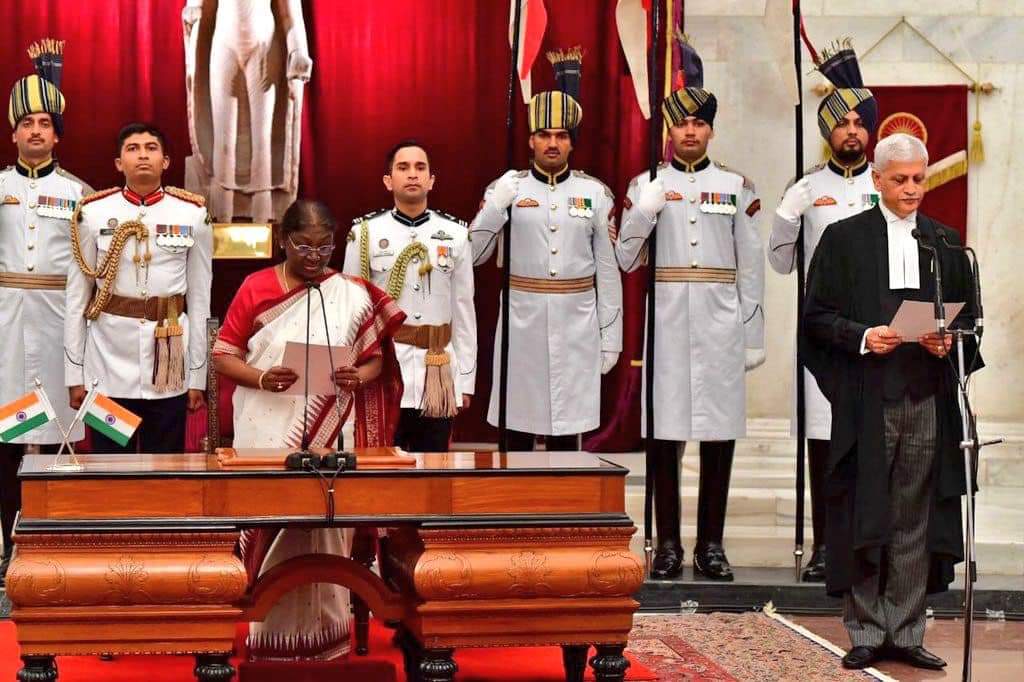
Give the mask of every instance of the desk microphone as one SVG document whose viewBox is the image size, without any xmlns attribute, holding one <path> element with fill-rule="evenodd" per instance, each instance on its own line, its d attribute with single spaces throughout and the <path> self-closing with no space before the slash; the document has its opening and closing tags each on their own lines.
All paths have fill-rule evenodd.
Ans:
<svg viewBox="0 0 1024 682">
<path fill-rule="evenodd" d="M 311 292 L 314 287 L 319 288 L 318 282 L 306 281 L 306 306 L 307 310 L 306 323 L 305 356 L 303 425 L 300 449 L 287 455 L 285 465 L 287 469 L 303 470 L 308 468 L 308 464 L 318 464 L 319 457 L 310 453 L 309 448 L 308 422 L 309 370 L 310 327 L 311 305 Z"/>
<path fill-rule="evenodd" d="M 937 330 L 940 336 L 945 333 L 946 325 L 943 301 L 942 296 L 942 282 L 941 263 L 938 257 L 937 249 L 932 245 L 925 242 L 926 237 L 919 229 L 915 227 L 910 234 L 918 241 L 919 247 L 929 252 L 932 256 L 935 279 L 934 312 Z"/>
<path fill-rule="evenodd" d="M 356 457 L 355 453 L 344 451 L 343 416 L 340 406 L 340 390 L 337 384 L 333 379 L 333 372 L 335 368 L 329 329 L 329 325 L 326 313 L 326 303 L 321 289 L 318 282 L 310 282 L 311 287 L 316 289 L 320 297 L 328 353 L 332 374 L 332 383 L 335 394 L 335 408 L 338 419 L 338 433 L 337 448 L 335 452 L 323 456 L 321 460 L 321 468 L 340 471 L 356 469 Z"/>
</svg>

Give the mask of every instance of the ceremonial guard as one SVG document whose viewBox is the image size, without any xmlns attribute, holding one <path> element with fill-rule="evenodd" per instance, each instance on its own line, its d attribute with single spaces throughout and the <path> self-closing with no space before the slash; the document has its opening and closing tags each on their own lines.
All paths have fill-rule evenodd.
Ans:
<svg viewBox="0 0 1024 682">
<path fill-rule="evenodd" d="M 427 207 L 427 197 L 434 180 L 426 150 L 414 141 L 402 141 L 389 152 L 383 183 L 393 195 L 395 206 L 354 220 L 348 239 L 343 272 L 364 278 L 387 292 L 406 314 L 406 322 L 394 336 L 404 387 L 395 444 L 411 452 L 448 452 L 453 418 L 459 410 L 468 407 L 474 391 L 477 349 L 473 267 L 466 222 Z"/>
<path fill-rule="evenodd" d="M 810 169 L 801 179 L 788 187 L 774 215 L 769 244 L 768 260 L 774 270 L 783 275 L 796 269 L 796 244 L 803 216 L 803 251 L 806 271 L 822 234 L 828 225 L 870 209 L 878 204 L 878 194 L 872 180 L 871 167 L 865 155 L 869 136 L 878 123 L 878 104 L 871 91 L 864 88 L 855 54 L 847 40 L 830 52 L 823 50 L 819 71 L 837 87 L 818 107 L 818 126 L 830 149 L 830 157 L 827 162 Z M 831 408 L 810 372 L 804 369 L 805 410 L 814 545 L 811 558 L 801 577 L 805 582 L 821 582 L 825 580 L 825 503 L 824 484 L 831 429 Z M 795 418 L 791 432 L 796 435 Z"/>
<path fill-rule="evenodd" d="M 699 56 L 685 45 L 688 85 L 673 92 L 662 104 L 674 154 L 671 164 L 661 164 L 654 182 L 641 174 L 630 183 L 616 253 L 624 270 L 633 271 L 643 263 L 649 234 L 657 228 L 654 395 L 656 455 L 655 492 L 658 545 L 651 576 L 661 579 L 678 577 L 682 570 L 683 552 L 680 533 L 679 467 L 684 441 L 701 440 L 697 540 L 693 558 L 694 572 L 711 579 L 730 580 L 734 578 L 722 544 L 735 439 L 745 436 L 745 372 L 764 362 L 763 253 L 756 220 L 760 205 L 752 183 L 741 174 L 709 159 L 706 152 L 717 107 L 716 96 L 703 88 Z"/>
<path fill-rule="evenodd" d="M 134 452 L 139 445 L 143 453 L 183 451 L 186 411 L 202 407 L 207 374 L 205 325 L 210 312 L 212 233 L 203 198 L 181 189 L 161 186 L 161 175 L 169 164 L 164 135 L 151 125 L 135 123 L 127 126 L 119 133 L 117 168 L 125 174 L 126 184 L 90 195 L 80 203 L 70 226 L 76 266 L 69 269 L 65 331 L 65 379 L 73 406 L 80 404 L 93 380 L 97 389 L 143 419 L 127 449 L 95 431 L 91 432 L 95 452 Z"/>
<path fill-rule="evenodd" d="M 28 48 L 38 73 L 19 79 L 11 90 L 8 113 L 18 156 L 16 163 L 0 172 L 0 343 L 5 350 L 0 366 L 0 404 L 6 404 L 36 389 L 38 379 L 57 414 L 60 426 L 54 420 L 0 445 L 0 520 L 2 524 L 3 550 L 0 579 L 5 575 L 12 548 L 11 533 L 20 504 L 20 489 L 17 473 L 26 444 L 53 453 L 64 438 L 61 429 L 70 426 L 73 414 L 63 397 L 64 387 L 59 357 L 63 354 L 61 342 L 64 319 L 64 287 L 72 255 L 68 235 L 70 217 L 82 196 L 93 191 L 86 184 L 59 166 L 52 153 L 63 132 L 62 112 L 66 103 L 59 89 L 63 63 L 62 42 L 46 39 Z M 71 441 L 81 440 L 85 432 L 77 425 L 70 434 Z"/>
<path fill-rule="evenodd" d="M 538 93 L 529 102 L 530 147 L 534 158 L 528 171 L 509 171 L 487 188 L 481 208 L 470 227 L 475 264 L 481 264 L 491 257 L 511 207 L 511 241 L 507 424 L 509 450 L 532 450 L 536 433 L 545 436 L 547 450 L 579 450 L 579 434 L 599 427 L 601 375 L 613 369 L 621 350 L 622 302 L 620 273 L 614 259 L 614 198 L 609 188 L 597 179 L 568 166 L 583 112 L 578 100 L 581 59 L 580 48 L 547 54 L 555 68 L 559 90 Z M 495 342 L 494 369 L 488 421 L 495 426 L 499 418 L 501 320 Z"/>
</svg>

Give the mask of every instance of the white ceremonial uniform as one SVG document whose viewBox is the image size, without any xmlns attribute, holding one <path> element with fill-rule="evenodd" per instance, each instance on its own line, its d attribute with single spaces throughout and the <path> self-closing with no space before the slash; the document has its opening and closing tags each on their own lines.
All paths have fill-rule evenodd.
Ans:
<svg viewBox="0 0 1024 682">
<path fill-rule="evenodd" d="M 82 181 L 51 162 L 30 172 L 23 165 L 11 166 L 0 172 L 0 342 L 4 355 L 0 365 L 0 404 L 4 404 L 34 390 L 39 379 L 64 428 L 71 423 L 74 413 L 69 407 L 61 364 L 65 305 L 64 285 L 59 283 L 73 264 L 69 236 L 69 222 L 78 201 L 93 190 Z M 52 421 L 15 439 L 16 443 L 53 444 L 63 441 L 57 425 Z M 84 428 L 79 424 L 71 431 L 71 441 L 84 438 Z"/>
<path fill-rule="evenodd" d="M 457 403 L 461 405 L 461 396 L 474 394 L 477 348 L 473 266 L 465 223 L 438 211 L 430 210 L 413 219 L 394 209 L 372 214 L 354 221 L 346 248 L 343 271 L 348 275 L 362 276 L 361 249 L 367 249 L 371 282 L 386 292 L 397 260 L 407 251 L 418 253 L 407 260 L 403 286 L 395 300 L 407 316 L 405 325 L 451 325 L 451 339 L 445 349 L 449 356 Z M 401 408 L 422 408 L 427 349 L 403 343 L 396 343 L 396 353 L 400 366 L 404 386 Z M 433 270 L 420 276 L 422 252 L 415 244 L 424 246 Z"/>
<path fill-rule="evenodd" d="M 705 158 L 693 165 L 677 161 L 659 166 L 658 177 L 663 181 L 667 201 L 654 223 L 635 205 L 647 174 L 638 175 L 629 185 L 616 254 L 627 273 L 637 269 L 645 258 L 647 238 L 656 223 L 658 229 L 656 266 L 663 270 L 656 287 L 654 394 L 655 414 L 655 438 L 676 441 L 732 440 L 746 435 L 745 350 L 764 348 L 764 255 L 755 217 L 761 207 L 752 184 L 738 173 Z M 641 424 L 646 436 L 646 403 Z"/>
<path fill-rule="evenodd" d="M 862 165 L 847 169 L 833 162 L 818 165 L 808 170 L 805 176 L 811 187 L 814 203 L 804 212 L 804 266 L 806 271 L 819 241 L 827 226 L 871 208 L 878 203 L 879 197 L 872 181 L 870 164 L 865 161 Z M 773 211 L 773 223 L 769 241 L 768 260 L 773 269 L 780 274 L 788 274 L 796 269 L 796 241 L 800 226 L 798 221 L 792 222 Z M 806 438 L 818 440 L 829 440 L 831 436 L 831 413 L 830 404 L 821 392 L 812 374 L 805 369 L 805 400 Z M 796 435 L 796 416 L 791 419 L 791 434 Z M 795 416 L 795 388 L 793 410 Z"/>
<path fill-rule="evenodd" d="M 510 329 L 507 428 L 540 435 L 570 435 L 596 429 L 600 424 L 601 353 L 621 351 L 622 323 L 621 276 L 614 257 L 614 196 L 604 183 L 580 171 L 565 171 L 552 177 L 535 169 L 519 173 L 518 193 L 512 202 L 511 275 L 557 286 L 560 280 L 595 279 L 597 286 L 573 293 L 554 293 L 512 289 L 510 297 Z M 492 203 L 493 183 L 484 195 L 484 203 L 470 227 L 475 265 L 486 261 L 494 251 L 507 214 Z M 497 425 L 500 378 L 501 315 L 495 336 L 494 367 L 488 422 Z"/>
<path fill-rule="evenodd" d="M 182 390 L 159 392 L 153 386 L 156 322 L 102 312 L 89 324 L 83 314 L 103 280 L 92 281 L 76 264 L 69 268 L 65 333 L 65 381 L 68 386 L 87 385 L 99 379 L 97 390 L 114 398 L 159 399 L 180 395 L 189 389 L 206 390 L 206 323 L 209 313 L 212 278 L 212 231 L 201 197 L 195 203 L 171 195 L 170 190 L 153 192 L 142 204 L 134 203 L 142 198 L 125 189 L 85 202 L 80 214 L 79 233 L 82 255 L 91 270 L 106 257 L 115 227 L 126 221 L 139 220 L 148 228 L 149 236 L 143 245 L 131 236 L 121 254 L 120 263 L 112 291 L 115 295 L 139 299 L 184 294 L 187 309 L 177 317 L 183 332 L 186 373 Z M 133 259 L 136 254 L 142 256 L 138 265 Z M 143 254 L 152 254 L 148 265 Z"/>
</svg>

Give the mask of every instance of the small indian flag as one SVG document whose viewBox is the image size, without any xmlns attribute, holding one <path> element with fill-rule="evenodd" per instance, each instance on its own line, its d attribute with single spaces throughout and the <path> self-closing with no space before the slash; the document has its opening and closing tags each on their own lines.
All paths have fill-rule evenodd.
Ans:
<svg viewBox="0 0 1024 682">
<path fill-rule="evenodd" d="M 56 416 L 46 397 L 38 389 L 0 407 L 0 441 L 11 442 L 16 438 L 36 428 L 45 424 Z"/>
<path fill-rule="evenodd" d="M 119 405 L 107 396 L 96 392 L 86 411 L 83 421 L 89 426 L 122 446 L 126 446 L 131 437 L 141 422 L 141 418 Z"/>
</svg>

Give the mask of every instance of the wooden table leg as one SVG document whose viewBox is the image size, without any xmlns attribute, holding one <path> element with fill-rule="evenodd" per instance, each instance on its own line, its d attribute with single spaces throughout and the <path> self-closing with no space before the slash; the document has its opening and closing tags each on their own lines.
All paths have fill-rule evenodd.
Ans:
<svg viewBox="0 0 1024 682">
<path fill-rule="evenodd" d="M 54 682 L 57 678 L 57 670 L 54 656 L 22 656 L 22 660 L 25 665 L 17 672 L 17 678 L 18 682 Z"/>
<path fill-rule="evenodd" d="M 623 653 L 625 645 L 598 645 L 596 655 L 589 661 L 594 673 L 596 682 L 622 682 L 625 678 L 626 671 L 630 665 Z"/>
<path fill-rule="evenodd" d="M 235 668 L 230 664 L 228 655 L 214 654 L 216 655 L 197 655 L 194 674 L 198 682 L 227 682 L 233 679 L 235 675 Z"/>
<path fill-rule="evenodd" d="M 566 682 L 583 682 L 587 660 L 587 656 L 589 649 L 589 645 L 563 645 L 562 648 L 564 669 Z"/>
<path fill-rule="evenodd" d="M 454 649 L 427 649 L 423 653 L 419 666 L 420 678 L 421 682 L 453 682 L 458 668 L 453 658 Z"/>
<path fill-rule="evenodd" d="M 420 645 L 416 640 L 403 626 L 399 625 L 396 630 L 392 643 L 402 651 L 405 674 L 407 682 L 420 682 L 420 672 L 419 668 L 422 652 Z"/>
</svg>

